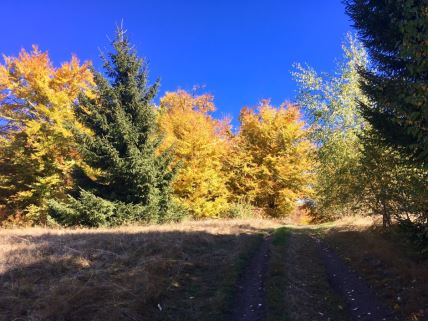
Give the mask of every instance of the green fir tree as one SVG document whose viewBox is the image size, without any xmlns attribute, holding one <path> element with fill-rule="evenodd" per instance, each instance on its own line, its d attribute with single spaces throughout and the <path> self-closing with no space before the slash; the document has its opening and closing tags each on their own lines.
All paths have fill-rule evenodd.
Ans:
<svg viewBox="0 0 428 321">
<path fill-rule="evenodd" d="M 158 147 L 162 140 L 157 127 L 155 106 L 153 100 L 158 91 L 159 81 L 149 87 L 147 66 L 132 47 L 123 29 L 119 28 L 113 44 L 114 51 L 103 57 L 106 77 L 95 71 L 96 94 L 94 98 L 82 94 L 76 107 L 77 118 L 93 133 L 76 132 L 76 139 L 87 168 L 77 168 L 75 178 L 79 189 L 67 205 L 51 202 L 51 215 L 65 225 L 114 225 L 127 221 L 161 222 L 175 217 L 179 211 L 172 202 L 170 196 L 170 184 L 174 176 L 174 171 L 171 167 L 171 152 L 158 153 Z"/>
<path fill-rule="evenodd" d="M 372 63 L 372 68 L 361 69 L 361 74 L 363 78 L 362 87 L 363 92 L 369 98 L 369 103 L 362 103 L 361 107 L 365 117 L 377 132 L 383 137 L 388 144 L 397 148 L 414 159 L 427 165 L 428 161 L 428 18 L 428 0 L 402 0 L 398 1 L 384 0 L 346 0 L 347 12 L 351 17 L 363 43 L 367 49 Z"/>
</svg>

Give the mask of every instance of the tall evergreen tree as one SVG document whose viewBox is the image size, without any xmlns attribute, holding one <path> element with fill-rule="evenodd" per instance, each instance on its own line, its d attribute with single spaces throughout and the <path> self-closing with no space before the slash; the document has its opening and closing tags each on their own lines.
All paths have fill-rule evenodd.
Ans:
<svg viewBox="0 0 428 321">
<path fill-rule="evenodd" d="M 369 99 L 369 103 L 361 105 L 365 117 L 387 142 L 405 152 L 423 163 L 428 164 L 428 42 L 428 0 L 345 0 L 347 12 L 353 20 L 362 41 L 368 50 L 373 64 L 372 68 L 360 71 L 363 78 L 362 89 Z"/>
<path fill-rule="evenodd" d="M 158 90 L 159 80 L 152 86 L 148 85 L 147 66 L 131 46 L 123 29 L 118 29 L 116 37 L 112 44 L 115 51 L 103 57 L 106 76 L 94 71 L 94 79 L 96 86 L 95 98 L 82 94 L 76 107 L 76 114 L 81 123 L 93 133 L 88 134 L 83 131 L 76 132 L 76 139 L 79 144 L 83 158 L 88 167 L 76 170 L 76 180 L 81 190 L 76 198 L 71 198 L 68 206 L 53 203 L 52 214 L 65 224 L 107 225 L 129 220 L 163 221 L 171 214 L 170 183 L 174 175 L 170 165 L 171 159 L 169 152 L 159 153 L 157 148 L 161 142 L 156 120 L 156 112 L 153 100 Z"/>
</svg>

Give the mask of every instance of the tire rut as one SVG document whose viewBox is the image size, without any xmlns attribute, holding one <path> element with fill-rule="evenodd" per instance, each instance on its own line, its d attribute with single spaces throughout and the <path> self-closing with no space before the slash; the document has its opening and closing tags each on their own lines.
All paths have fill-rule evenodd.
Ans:
<svg viewBox="0 0 428 321">
<path fill-rule="evenodd" d="M 235 296 L 235 300 L 232 317 L 232 321 L 261 321 L 265 320 L 266 314 L 266 302 L 265 279 L 268 267 L 269 253 L 271 237 L 265 237 L 256 254 L 251 259 L 249 264 L 245 270 L 238 283 L 237 292 Z"/>
<path fill-rule="evenodd" d="M 316 244 L 305 231 L 296 229 L 291 230 L 284 259 L 287 278 L 287 287 L 284 294 L 286 309 L 287 320 L 298 321 L 343 321 L 348 320 L 346 313 L 341 306 L 345 305 L 341 299 L 331 287 L 328 281 L 326 271 Z"/>
<path fill-rule="evenodd" d="M 319 239 L 313 238 L 318 245 L 319 251 L 328 276 L 329 281 L 332 287 L 343 299 L 347 307 L 348 314 L 351 321 L 396 321 L 400 320 L 391 309 L 390 309 L 379 299 L 375 293 L 357 272 L 353 271 L 337 254 Z"/>
</svg>

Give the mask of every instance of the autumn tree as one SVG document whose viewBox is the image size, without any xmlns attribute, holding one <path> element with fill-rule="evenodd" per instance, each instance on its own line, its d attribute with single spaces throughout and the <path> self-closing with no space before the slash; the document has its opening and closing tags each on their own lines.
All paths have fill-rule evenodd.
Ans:
<svg viewBox="0 0 428 321">
<path fill-rule="evenodd" d="M 170 198 L 170 183 L 174 175 L 170 165 L 171 157 L 169 152 L 158 153 L 158 148 L 162 141 L 156 121 L 156 111 L 153 101 L 159 86 L 159 82 L 149 85 L 146 65 L 130 44 L 124 30 L 119 28 L 113 44 L 113 51 L 103 58 L 106 76 L 94 71 L 94 79 L 96 86 L 95 97 L 80 95 L 76 110 L 77 119 L 91 131 L 91 135 L 75 129 L 75 135 L 84 161 L 91 171 L 81 167 L 75 173 L 78 190 L 69 198 L 68 203 L 51 202 L 51 214 L 61 223 L 67 225 L 87 225 L 91 226 L 114 225 L 127 221 L 162 222 L 178 214 Z"/>
<path fill-rule="evenodd" d="M 193 95 L 181 90 L 175 92 L 168 92 L 161 100 L 159 123 L 165 136 L 164 147 L 174 146 L 174 158 L 179 167 L 179 171 L 173 183 L 173 191 L 179 202 L 196 218 L 211 217 L 218 217 L 227 209 L 228 191 L 226 186 L 227 176 L 224 167 L 224 159 L 228 149 L 228 139 L 226 133 L 228 129 L 227 122 L 214 119 L 210 114 L 215 108 L 213 101 L 213 96 L 207 94 L 199 95 Z"/>
<path fill-rule="evenodd" d="M 343 52 L 343 58 L 338 64 L 336 74 L 318 73 L 312 68 L 298 64 L 293 75 L 299 87 L 298 103 L 303 108 L 307 120 L 312 129 L 310 137 L 312 142 L 317 146 L 317 181 L 315 185 L 317 209 L 317 215 L 323 218 L 350 213 L 354 210 L 360 195 L 354 192 L 359 176 L 362 143 L 360 137 L 366 123 L 359 110 L 359 102 L 366 102 L 367 100 L 360 87 L 361 76 L 358 72 L 359 68 L 366 66 L 368 62 L 367 54 L 361 43 L 349 34 L 346 41 L 342 46 Z"/>
<path fill-rule="evenodd" d="M 415 165 L 410 156 L 400 153 L 367 121 L 360 109 L 360 104 L 368 104 L 369 100 L 362 87 L 363 79 L 359 71 L 368 66 L 368 57 L 361 43 L 348 36 L 348 41 L 344 48 L 344 57 L 335 76 L 318 74 L 311 68 L 299 66 L 294 75 L 300 86 L 299 104 L 305 109 L 307 120 L 313 129 L 311 139 L 317 146 L 317 154 L 318 164 L 316 168 L 317 180 L 315 187 L 317 206 L 316 214 L 323 219 L 359 212 L 382 216 L 385 228 L 394 221 L 410 223 L 417 228 L 427 222 L 426 207 L 428 203 L 428 196 L 426 187 L 428 176 L 427 170 Z M 425 232 L 417 233 L 417 240 L 426 239 Z"/>
<path fill-rule="evenodd" d="M 46 222 L 46 208 L 48 199 L 53 198 L 63 199 L 72 185 L 71 171 L 79 158 L 69 126 L 80 126 L 74 116 L 73 103 L 80 92 L 87 91 L 92 85 L 92 75 L 89 69 L 89 63 L 80 64 L 78 59 L 74 56 L 60 67 L 55 69 L 46 52 L 42 52 L 34 45 L 31 53 L 23 49 L 17 57 L 5 57 L 5 63 L 0 67 L 0 203 L 4 216 L 21 215 L 34 222 Z"/>
<path fill-rule="evenodd" d="M 304 124 L 300 117 L 300 113 L 297 107 L 289 104 L 284 104 L 277 108 L 270 105 L 269 101 L 265 100 L 256 108 L 244 108 L 240 115 L 240 129 L 233 142 L 228 164 L 231 175 L 229 186 L 232 195 L 232 199 L 237 200 L 243 199 L 257 207 L 264 209 L 268 215 L 277 217 L 287 215 L 296 207 L 297 201 L 309 196 L 311 192 L 313 160 L 312 162 L 313 147 L 308 138 L 308 131 L 304 128 Z"/>
</svg>

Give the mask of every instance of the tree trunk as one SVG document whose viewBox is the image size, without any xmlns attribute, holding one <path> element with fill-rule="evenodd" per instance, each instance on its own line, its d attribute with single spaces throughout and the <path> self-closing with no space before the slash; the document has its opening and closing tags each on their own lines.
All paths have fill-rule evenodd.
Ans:
<svg viewBox="0 0 428 321">
<path fill-rule="evenodd" d="M 391 219 L 390 214 L 387 208 L 385 200 L 382 199 L 381 204 L 382 202 L 382 209 L 383 223 L 383 227 L 385 228 L 390 226 L 391 224 Z"/>
</svg>

